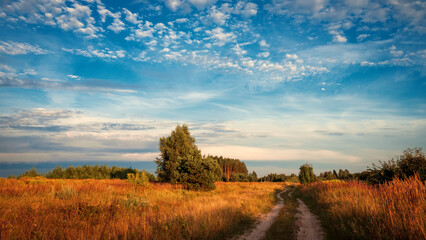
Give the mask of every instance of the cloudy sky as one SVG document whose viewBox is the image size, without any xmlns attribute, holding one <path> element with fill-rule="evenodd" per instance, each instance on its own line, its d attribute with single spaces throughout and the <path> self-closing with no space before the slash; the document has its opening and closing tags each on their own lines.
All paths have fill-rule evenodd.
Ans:
<svg viewBox="0 0 426 240">
<path fill-rule="evenodd" d="M 422 1 L 400 0 L 357 0 L 338 1 L 316 0 L 228 1 L 204 0 L 122 1 L 88 0 L 84 1 L 46 0 L 2 0 L 0 7 L 0 163 L 82 161 L 152 161 L 158 154 L 158 138 L 169 134 L 176 124 L 187 123 L 204 154 L 222 155 L 248 161 L 282 162 L 282 169 L 286 168 L 285 162 L 303 161 L 331 166 L 344 166 L 353 171 L 364 170 L 371 162 L 390 159 L 408 147 L 426 147 L 426 3 Z M 255 168 L 267 172 L 267 165 L 257 164 Z"/>
</svg>

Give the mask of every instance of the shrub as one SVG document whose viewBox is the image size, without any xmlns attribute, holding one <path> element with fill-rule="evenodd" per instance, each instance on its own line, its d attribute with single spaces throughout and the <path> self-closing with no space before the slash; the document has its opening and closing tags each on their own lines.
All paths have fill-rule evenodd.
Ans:
<svg viewBox="0 0 426 240">
<path fill-rule="evenodd" d="M 140 172 L 135 173 L 128 173 L 127 176 L 127 180 L 132 183 L 137 185 L 146 186 L 149 184 L 149 179 L 147 175 L 146 175 L 144 171 Z"/>
<path fill-rule="evenodd" d="M 206 191 L 216 189 L 214 184 L 217 178 L 215 171 L 219 167 L 218 163 L 210 158 L 201 158 L 203 159 L 182 160 L 182 163 L 180 169 L 181 174 L 180 181 L 185 188 L 193 190 L 202 190 Z"/>
</svg>

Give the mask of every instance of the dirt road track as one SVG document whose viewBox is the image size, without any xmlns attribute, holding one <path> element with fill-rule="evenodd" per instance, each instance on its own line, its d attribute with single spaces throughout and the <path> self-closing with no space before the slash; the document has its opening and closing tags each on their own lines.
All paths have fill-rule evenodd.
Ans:
<svg viewBox="0 0 426 240">
<path fill-rule="evenodd" d="M 232 238 L 235 240 L 258 240 L 262 239 L 265 235 L 266 232 L 272 224 L 277 216 L 278 216 L 280 210 L 283 206 L 284 205 L 282 197 L 280 195 L 287 190 L 284 190 L 278 193 L 277 194 L 278 202 L 269 213 L 265 216 L 261 218 L 261 219 L 255 227 L 255 228 L 251 229 L 240 236 L 236 238 Z"/>
<path fill-rule="evenodd" d="M 297 233 L 297 240 L 323 240 L 324 238 L 324 233 L 321 227 L 320 222 L 316 216 L 310 212 L 310 211 L 302 200 L 298 199 L 297 200 L 299 204 L 298 211 L 299 213 L 296 214 L 297 222 L 296 220 L 296 225 L 299 229 Z"/>
</svg>

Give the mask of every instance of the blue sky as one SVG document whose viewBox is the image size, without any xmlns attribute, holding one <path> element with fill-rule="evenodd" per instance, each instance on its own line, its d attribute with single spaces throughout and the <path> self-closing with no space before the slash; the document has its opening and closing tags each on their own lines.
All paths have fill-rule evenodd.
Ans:
<svg viewBox="0 0 426 240">
<path fill-rule="evenodd" d="M 426 146 L 426 69 L 426 3 L 421 1 L 369 1 L 284 0 L 258 1 L 172 0 L 158 1 L 139 0 L 131 1 L 107 1 L 22 0 L 0 2 L 0 163 L 15 163 L 95 161 L 152 161 L 158 154 L 158 138 L 169 134 L 176 124 L 187 123 L 203 153 L 232 157 L 247 161 L 265 161 L 265 165 L 253 164 L 253 169 L 262 173 L 281 171 L 296 172 L 297 166 L 285 164 L 305 161 L 327 167 L 345 167 L 352 171 L 361 171 L 372 162 L 390 159 L 408 147 Z"/>
</svg>

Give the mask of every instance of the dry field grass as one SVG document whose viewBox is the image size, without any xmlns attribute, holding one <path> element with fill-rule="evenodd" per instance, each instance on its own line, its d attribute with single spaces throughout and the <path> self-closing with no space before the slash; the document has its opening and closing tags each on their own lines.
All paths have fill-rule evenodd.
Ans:
<svg viewBox="0 0 426 240">
<path fill-rule="evenodd" d="M 404 181 L 398 179 L 391 182 L 380 185 L 371 185 L 361 182 L 333 182 L 323 183 L 319 182 L 304 186 L 301 189 L 300 196 L 310 205 L 311 209 L 319 215 L 328 234 L 328 239 L 384 239 L 388 240 L 395 239 L 426 239 L 426 185 L 416 176 Z"/>
<path fill-rule="evenodd" d="M 251 224 L 259 214 L 268 212 L 275 202 L 274 194 L 276 189 L 283 189 L 283 183 L 216 183 L 216 190 L 209 192 L 199 192 L 184 190 L 179 185 L 161 184 L 151 184 L 145 187 L 135 185 L 123 180 L 69 180 L 37 178 L 17 179 L 0 179 L 0 239 L 222 239 L 241 232 Z"/>
</svg>

